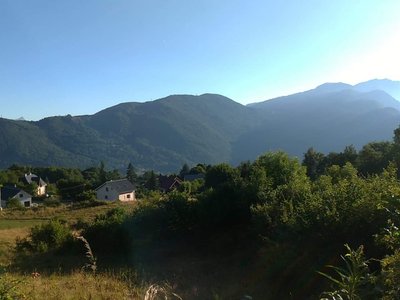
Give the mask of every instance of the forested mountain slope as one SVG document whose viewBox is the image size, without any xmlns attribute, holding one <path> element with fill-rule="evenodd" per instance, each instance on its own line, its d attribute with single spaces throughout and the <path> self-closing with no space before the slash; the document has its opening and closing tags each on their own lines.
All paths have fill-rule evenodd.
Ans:
<svg viewBox="0 0 400 300">
<path fill-rule="evenodd" d="M 340 150 L 350 143 L 358 147 L 375 140 L 390 140 L 394 129 L 400 125 L 400 103 L 387 92 L 375 88 L 389 86 L 388 92 L 395 93 L 398 86 L 396 82 L 383 82 L 375 80 L 354 86 L 342 83 L 326 83 L 312 90 L 245 106 L 221 95 L 207 94 L 198 96 L 186 95 L 174 95 L 158 100 L 141 103 L 135 102 L 123 103 L 103 110 L 93 115 L 77 116 L 48 117 L 37 122 L 19 121 L 0 119 L 0 167 L 7 167 L 13 163 L 37 165 L 50 165 L 87 167 L 104 161 L 108 167 L 123 169 L 131 162 L 138 168 L 169 172 L 176 171 L 184 164 L 230 162 L 234 163 L 255 158 L 266 151 L 282 149 L 293 155 L 300 156 L 311 146 L 323 152 Z"/>
</svg>

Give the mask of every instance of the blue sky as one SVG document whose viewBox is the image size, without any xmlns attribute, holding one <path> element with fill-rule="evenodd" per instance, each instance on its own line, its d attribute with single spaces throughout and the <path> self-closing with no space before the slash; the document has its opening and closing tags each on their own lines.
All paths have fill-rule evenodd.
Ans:
<svg viewBox="0 0 400 300">
<path fill-rule="evenodd" d="M 400 17 L 400 0 L 337 0 L 333 1 L 317 0 L 270 1 L 202 0 L 195 1 L 179 0 L 78 0 L 59 1 L 49 0 L 0 0 L 0 116 L 11 119 L 23 116 L 27 119 L 36 120 L 46 116 L 91 114 L 120 102 L 153 100 L 172 94 L 191 94 L 214 93 L 222 94 L 244 104 L 313 88 L 321 83 L 341 81 L 355 83 L 374 78 L 400 79 Z"/>
</svg>

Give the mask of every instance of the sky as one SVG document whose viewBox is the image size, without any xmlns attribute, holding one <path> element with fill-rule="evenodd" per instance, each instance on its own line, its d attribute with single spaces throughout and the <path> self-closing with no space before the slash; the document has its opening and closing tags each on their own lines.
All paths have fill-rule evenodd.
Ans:
<svg viewBox="0 0 400 300">
<path fill-rule="evenodd" d="M 12 119 L 23 117 L 28 120 L 37 120 L 47 116 L 91 114 L 122 102 L 155 100 L 172 94 L 193 94 L 214 93 L 221 94 L 243 104 L 255 102 L 310 89 L 325 82 L 344 82 L 353 84 L 375 78 L 387 78 L 400 81 L 400 0 L 278 0 L 274 1 L 260 0 L 84 0 L 0 0 L 0 117 Z"/>
</svg>

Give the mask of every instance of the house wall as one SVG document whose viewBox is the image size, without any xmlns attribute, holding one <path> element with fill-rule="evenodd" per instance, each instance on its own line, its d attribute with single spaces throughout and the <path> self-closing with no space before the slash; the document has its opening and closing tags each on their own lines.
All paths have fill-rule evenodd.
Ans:
<svg viewBox="0 0 400 300">
<path fill-rule="evenodd" d="M 96 198 L 100 200 L 111 201 L 118 200 L 119 198 L 119 196 L 117 192 L 109 187 L 108 185 L 105 185 L 103 186 L 97 190 L 96 191 Z"/>
<path fill-rule="evenodd" d="M 21 204 L 22 205 L 25 207 L 31 207 L 32 205 L 32 196 L 28 193 L 22 190 L 21 190 L 11 198 L 17 198 Z M 6 208 L 7 204 L 7 200 L 3 200 L 0 200 L 0 207 L 2 208 Z M 1 192 L 0 194 L 0 199 L 1 197 Z"/>
<path fill-rule="evenodd" d="M 135 195 L 135 191 L 132 191 L 134 192 L 121 194 L 119 196 L 119 200 L 122 201 L 132 201 L 136 200 Z"/>
<path fill-rule="evenodd" d="M 45 195 L 46 193 L 46 186 L 39 186 L 37 189 L 37 195 L 40 196 Z"/>
<path fill-rule="evenodd" d="M 15 197 L 16 198 L 17 198 L 24 207 L 31 207 L 32 203 L 32 198 L 30 194 L 26 193 L 26 192 L 21 190 Z"/>
<path fill-rule="evenodd" d="M 117 200 L 124 201 L 132 201 L 136 200 L 135 195 L 135 191 L 129 192 L 131 193 L 126 193 L 120 194 L 108 185 L 106 184 L 96 190 L 96 197 L 98 200 L 113 201 Z"/>
</svg>

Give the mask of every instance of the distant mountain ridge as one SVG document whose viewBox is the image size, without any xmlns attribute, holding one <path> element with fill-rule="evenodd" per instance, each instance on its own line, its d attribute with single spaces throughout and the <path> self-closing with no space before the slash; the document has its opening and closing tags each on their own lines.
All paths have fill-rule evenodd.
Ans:
<svg viewBox="0 0 400 300">
<path fill-rule="evenodd" d="M 342 150 L 346 145 L 354 144 L 357 148 L 371 141 L 391 139 L 393 131 L 400 123 L 400 102 L 393 97 L 400 89 L 400 82 L 384 80 L 373 80 L 352 86 L 344 83 L 328 83 L 311 90 L 244 106 L 224 96 L 213 94 L 206 94 L 198 96 L 186 95 L 173 95 L 160 99 L 143 103 L 134 102 L 122 103 L 89 116 L 77 116 L 49 117 L 35 122 L 0 119 L 0 167 L 4 168 L 14 163 L 34 165 L 48 165 L 71 166 L 83 168 L 105 162 L 107 166 L 124 170 L 130 161 L 138 168 L 168 172 L 177 171 L 183 164 L 231 162 L 235 163 L 254 158 L 266 151 L 281 149 L 300 157 L 311 146 L 323 152 Z"/>
<path fill-rule="evenodd" d="M 381 90 L 387 93 L 393 97 L 394 98 L 400 101 L 400 81 L 394 81 L 387 79 L 376 79 L 364 82 L 355 85 L 354 88 L 358 91 L 362 92 L 366 92 L 374 90 Z"/>
</svg>

